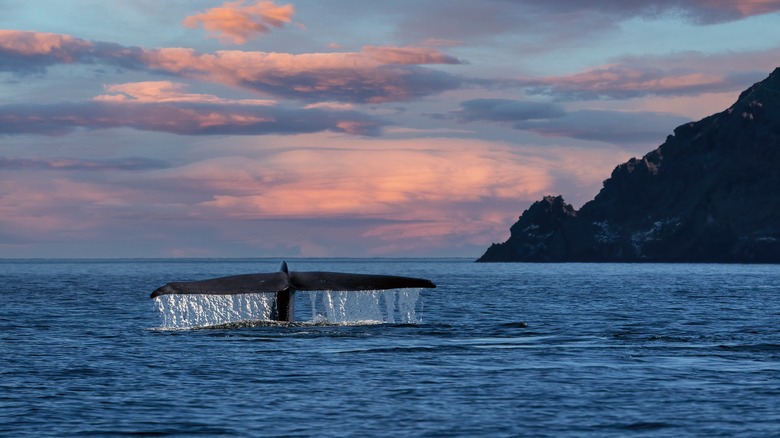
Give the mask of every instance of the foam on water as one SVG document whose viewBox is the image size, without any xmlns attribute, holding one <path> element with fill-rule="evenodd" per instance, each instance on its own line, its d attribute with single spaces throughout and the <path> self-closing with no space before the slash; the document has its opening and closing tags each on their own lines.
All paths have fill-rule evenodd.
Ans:
<svg viewBox="0 0 780 438">
<path fill-rule="evenodd" d="M 295 300 L 296 320 L 302 323 L 347 325 L 393 323 L 416 324 L 421 322 L 420 289 L 396 289 L 377 291 L 323 291 L 297 292 Z M 154 299 L 155 307 L 161 318 L 161 329 L 185 329 L 215 326 L 222 326 L 243 321 L 263 321 L 270 322 L 276 294 L 270 293 L 219 295 L 191 294 L 172 294 L 162 295 Z M 305 321 L 305 315 L 309 315 L 309 319 Z"/>
</svg>

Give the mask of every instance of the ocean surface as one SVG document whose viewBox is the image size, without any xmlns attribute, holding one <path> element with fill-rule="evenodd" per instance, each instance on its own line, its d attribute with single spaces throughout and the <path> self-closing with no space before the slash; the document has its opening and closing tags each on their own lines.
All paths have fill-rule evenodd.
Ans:
<svg viewBox="0 0 780 438">
<path fill-rule="evenodd" d="M 432 279 L 439 288 L 371 293 L 297 293 L 295 324 L 265 322 L 266 302 L 262 293 L 222 302 L 213 297 L 191 297 L 191 301 L 150 299 L 148 294 L 166 282 L 278 270 L 279 259 L 209 260 L 2 260 L 0 271 L 0 436 L 21 436 L 499 436 L 563 437 L 604 436 L 780 436 L 780 265 L 555 264 L 478 264 L 463 259 L 287 259 L 291 270 L 320 270 L 414 276 Z"/>
</svg>

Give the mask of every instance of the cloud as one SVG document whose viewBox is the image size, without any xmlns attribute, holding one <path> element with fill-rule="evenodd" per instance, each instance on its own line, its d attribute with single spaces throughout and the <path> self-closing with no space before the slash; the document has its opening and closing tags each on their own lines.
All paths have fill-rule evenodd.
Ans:
<svg viewBox="0 0 780 438">
<path fill-rule="evenodd" d="M 190 217 L 211 222 L 247 223 L 265 226 L 270 221 L 311 221 L 306 227 L 314 229 L 328 228 L 321 236 L 307 236 L 305 246 L 325 248 L 319 255 L 333 255 L 333 248 L 356 247 L 363 254 L 383 255 L 404 246 L 409 254 L 428 254 L 441 248 L 483 245 L 497 232 L 504 232 L 515 213 L 518 197 L 534 198 L 550 189 L 554 182 L 549 169 L 561 167 L 554 157 L 543 158 L 532 153 L 519 153 L 512 146 L 479 141 L 438 138 L 422 140 L 391 140 L 373 139 L 339 146 L 329 142 L 313 147 L 267 150 L 257 157 L 233 156 L 208 159 L 177 168 L 161 170 L 147 176 L 151 183 L 208 198 L 187 207 Z M 256 246 L 267 247 L 301 244 L 302 236 L 267 232 L 257 238 Z M 338 234 L 341 243 L 327 241 Z"/>
<path fill-rule="evenodd" d="M 780 54 L 780 46 L 767 50 L 736 53 L 728 52 L 711 54 L 689 51 L 653 56 L 625 56 L 615 59 L 612 63 L 595 67 L 569 75 L 521 78 L 512 80 L 497 80 L 493 85 L 522 88 L 526 94 L 549 96 L 559 101 L 595 100 L 608 99 L 622 100 L 651 96 L 692 96 L 708 93 L 740 91 L 765 77 L 766 72 L 774 69 Z"/>
<path fill-rule="evenodd" d="M 111 94 L 96 96 L 95 100 L 107 102 L 125 102 L 158 103 L 183 102 L 217 104 L 257 105 L 264 106 L 277 105 L 275 101 L 271 100 L 249 99 L 226 99 L 210 94 L 185 93 L 186 84 L 167 81 L 146 81 L 111 85 L 103 87 Z"/>
<path fill-rule="evenodd" d="M 142 157 L 131 157 L 97 160 L 70 158 L 49 159 L 27 158 L 4 158 L 0 157 L 0 169 L 5 170 L 43 170 L 66 171 L 139 171 L 161 169 L 171 167 L 169 163 L 160 160 Z"/>
<path fill-rule="evenodd" d="M 656 16 L 666 14 L 680 14 L 698 24 L 710 24 L 720 22 L 739 20 L 749 16 L 760 15 L 780 11 L 780 0 L 636 0 L 616 2 L 608 0 L 602 0 L 590 1 L 585 4 L 576 0 L 564 0 L 553 2 L 542 0 L 521 0 L 519 2 L 560 13 L 581 10 L 597 10 L 603 13 L 624 17 L 643 16 Z"/>
<path fill-rule="evenodd" d="M 463 62 L 455 57 L 446 55 L 439 51 L 428 47 L 399 47 L 377 46 L 363 46 L 362 53 L 384 64 L 422 65 L 425 64 L 460 64 Z"/>
<path fill-rule="evenodd" d="M 219 7 L 211 8 L 206 12 L 186 17 L 183 21 L 184 26 L 194 28 L 201 26 L 222 41 L 237 44 L 243 44 L 249 39 L 261 34 L 266 34 L 270 32 L 272 27 L 281 28 L 286 24 L 291 22 L 295 11 L 293 5 L 289 4 L 278 6 L 271 1 L 257 1 L 246 4 L 245 0 L 240 0 L 225 3 Z"/>
<path fill-rule="evenodd" d="M 199 53 L 193 49 L 178 48 L 145 49 L 83 40 L 63 35 L 16 31 L 3 31 L 0 35 L 0 70 L 18 73 L 40 72 L 51 66 L 61 64 L 86 64 L 103 63 L 135 70 L 143 70 L 239 87 L 277 97 L 319 102 L 328 101 L 363 103 L 413 100 L 458 88 L 462 81 L 454 75 L 420 66 L 424 64 L 456 64 L 462 61 L 431 48 L 366 46 L 361 52 L 317 53 L 293 54 L 234 50 L 211 53 Z"/>
<path fill-rule="evenodd" d="M 530 50 L 550 50 L 553 46 L 568 45 L 581 46 L 591 35 L 620 30 L 621 22 L 637 17 L 651 20 L 661 18 L 678 18 L 696 25 L 707 25 L 741 20 L 753 16 L 780 12 L 780 0 L 628 0 L 624 1 L 604 0 L 585 1 L 577 0 L 508 0 L 475 2 L 470 0 L 449 0 L 445 9 L 436 2 L 417 2 L 414 6 L 414 13 L 408 13 L 409 5 L 401 2 L 390 2 L 382 8 L 373 7 L 379 21 L 382 16 L 401 16 L 397 37 L 401 40 L 421 41 L 430 38 L 473 41 L 483 39 L 489 42 L 511 34 L 526 54 Z"/>
<path fill-rule="evenodd" d="M 82 232 L 89 232 L 90 228 L 96 226 L 100 220 L 93 215 L 83 214 L 96 204 L 108 202 L 115 199 L 121 199 L 130 190 L 100 187 L 88 182 L 77 182 L 65 177 L 49 179 L 35 178 L 27 172 L 15 173 L 12 178 L 0 178 L 0 191 L 4 192 L 3 201 L 0 205 L 0 221 L 3 229 L 18 236 L 25 236 L 24 243 L 37 242 L 42 236 L 49 241 L 54 240 L 63 235 L 83 237 Z"/>
<path fill-rule="evenodd" d="M 652 112 L 595 110 L 580 110 L 570 112 L 562 117 L 545 120 L 526 120 L 517 122 L 512 125 L 514 129 L 525 130 L 546 136 L 565 137 L 618 144 L 625 143 L 644 143 L 656 141 L 659 145 L 675 127 L 690 121 L 688 118 L 673 114 Z"/>
<path fill-rule="evenodd" d="M 497 164 L 496 153 L 475 154 L 460 150 L 443 155 L 421 150 L 335 150 L 299 149 L 279 153 L 255 162 L 244 159 L 222 159 L 199 163 L 176 176 L 181 179 L 193 178 L 201 180 L 201 175 L 218 175 L 231 168 L 234 176 L 223 175 L 214 179 L 212 186 L 218 194 L 201 206 L 212 211 L 243 219 L 273 217 L 342 216 L 381 217 L 385 215 L 406 220 L 435 219 L 431 213 L 431 204 L 456 199 L 464 202 L 493 194 L 498 190 L 504 195 L 509 195 L 508 181 L 510 168 L 516 168 L 516 163 Z M 523 172 L 510 177 L 514 183 L 510 192 L 536 191 L 549 184 L 543 171 L 528 167 Z M 226 166 L 226 160 L 233 163 Z"/>
<path fill-rule="evenodd" d="M 19 256 L 34 256 L 43 235 L 48 256 L 72 254 L 72 244 L 80 242 L 80 254 L 99 256 L 121 245 L 127 256 L 199 255 L 204 256 L 272 256 L 285 255 L 356 256 L 397 254 L 418 255 L 472 255 L 505 234 L 523 205 L 549 193 L 568 193 L 570 203 L 591 198 L 615 163 L 629 158 L 622 150 L 578 149 L 551 146 L 523 147 L 503 142 L 445 137 L 420 139 L 359 138 L 314 134 L 271 139 L 235 138 L 219 151 L 224 156 L 198 158 L 175 167 L 172 163 L 121 165 L 122 158 L 104 160 L 49 158 L 8 158 L 0 175 L 0 229 L 19 238 L 10 250 Z M 109 171 L 112 165 L 119 166 L 123 172 Z M 577 199 L 571 192 L 584 191 Z M 275 147 L 262 147 L 272 141 Z"/>
<path fill-rule="evenodd" d="M 581 73 L 564 76 L 519 80 L 519 82 L 529 95 L 549 95 L 558 100 L 630 99 L 651 95 L 667 96 L 699 94 L 709 92 L 731 91 L 739 87 L 731 77 L 713 72 L 703 73 L 696 71 L 671 71 L 655 67 L 634 66 L 613 64 L 594 68 Z"/>
<path fill-rule="evenodd" d="M 47 33 L 6 30 L 0 30 L 0 71 L 5 71 L 21 74 L 39 73 L 43 72 L 49 67 L 61 64 L 93 64 L 98 63 L 132 69 L 142 68 L 141 57 L 142 49 L 135 47 L 127 47 L 112 43 L 102 42 L 92 42 L 66 35 Z"/>
<path fill-rule="evenodd" d="M 441 220 L 441 204 L 478 202 L 487 198 L 513 199 L 523 193 L 534 194 L 545 190 L 552 183 L 546 170 L 551 162 L 534 156 L 521 157 L 510 146 L 470 140 L 446 139 L 404 140 L 387 140 L 375 139 L 340 147 L 330 143 L 318 146 L 268 150 L 256 157 L 230 156 L 207 159 L 177 168 L 156 172 L 153 178 L 161 184 L 182 187 L 198 186 L 210 194 L 210 199 L 198 205 L 201 215 L 247 219 L 333 217 L 385 218 L 395 220 Z"/>
<path fill-rule="evenodd" d="M 110 90 L 132 94 L 104 95 L 90 101 L 43 104 L 12 104 L 0 105 L 0 135 L 36 134 L 41 135 L 63 135 L 78 129 L 104 129 L 126 127 L 144 131 L 165 132 L 186 135 L 250 135 L 307 133 L 328 131 L 358 135 L 377 135 L 384 124 L 378 119 L 356 111 L 346 111 L 323 108 L 309 108 L 297 109 L 270 105 L 264 101 L 258 104 L 237 100 L 223 100 L 207 94 L 204 99 L 192 94 L 180 94 L 173 92 L 178 86 L 157 85 L 150 87 L 148 82 L 109 87 Z"/>
<path fill-rule="evenodd" d="M 685 11 L 687 15 L 696 22 L 706 24 L 737 20 L 751 16 L 773 13 L 780 11 L 780 1 L 774 0 L 695 0 L 691 2 L 684 0 L 678 0 L 672 3 L 676 7 Z"/>
<path fill-rule="evenodd" d="M 370 47 L 361 52 L 295 54 L 259 52 L 223 51 L 203 55 L 191 49 L 160 49 L 145 53 L 144 60 L 148 68 L 182 76 L 236 86 L 266 93 L 277 97 L 315 101 L 336 101 L 362 103 L 370 102 L 407 101 L 457 88 L 461 80 L 447 73 L 411 64 L 414 60 L 425 63 L 454 63 L 460 61 L 430 49 Z"/>
<path fill-rule="evenodd" d="M 506 99 L 485 98 L 466 101 L 461 104 L 461 110 L 455 112 L 455 116 L 462 122 L 467 122 L 481 120 L 500 122 L 516 122 L 524 120 L 533 120 L 563 117 L 566 113 L 562 106 L 550 103 L 525 101 Z"/>
<path fill-rule="evenodd" d="M 461 109 L 450 114 L 463 123 L 478 121 L 485 121 L 505 124 L 515 129 L 533 132 L 544 136 L 573 138 L 577 139 L 613 143 L 642 143 L 655 140 L 660 141 L 677 126 L 689 121 L 687 118 L 673 114 L 653 112 L 590 110 L 566 111 L 559 105 L 548 103 L 531 102 L 503 99 L 476 99 L 461 103 Z"/>
</svg>

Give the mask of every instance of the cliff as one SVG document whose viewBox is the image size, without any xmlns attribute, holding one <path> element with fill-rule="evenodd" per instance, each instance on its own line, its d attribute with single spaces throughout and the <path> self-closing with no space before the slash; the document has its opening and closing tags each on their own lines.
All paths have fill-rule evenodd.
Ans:
<svg viewBox="0 0 780 438">
<path fill-rule="evenodd" d="M 717 262 L 780 263 L 780 67 L 767 78 L 744 91 L 734 105 L 722 112 L 676 128 L 661 146 L 641 158 L 634 158 L 616 167 L 596 197 L 577 211 L 560 197 L 546 197 L 530 206 L 510 229 L 511 235 L 506 242 L 492 245 L 478 262 L 553 262 L 576 261 L 601 262 Z"/>
</svg>

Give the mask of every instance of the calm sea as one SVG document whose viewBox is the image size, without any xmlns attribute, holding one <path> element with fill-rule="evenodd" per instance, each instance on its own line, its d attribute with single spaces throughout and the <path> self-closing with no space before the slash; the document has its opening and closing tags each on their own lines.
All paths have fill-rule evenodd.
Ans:
<svg viewBox="0 0 780 438">
<path fill-rule="evenodd" d="M 262 303 L 243 301 L 156 302 L 148 294 L 166 282 L 276 270 L 280 260 L 4 260 L 0 264 L 0 435 L 6 436 L 530 436 L 534 437 L 589 436 L 780 436 L 780 265 L 548 264 L 476 264 L 468 260 L 288 260 L 291 270 L 322 270 L 418 276 L 431 279 L 440 287 L 407 294 L 297 294 L 297 324 L 222 321 L 243 313 L 262 312 Z M 192 329 L 201 321 L 220 322 L 218 327 Z"/>
</svg>

